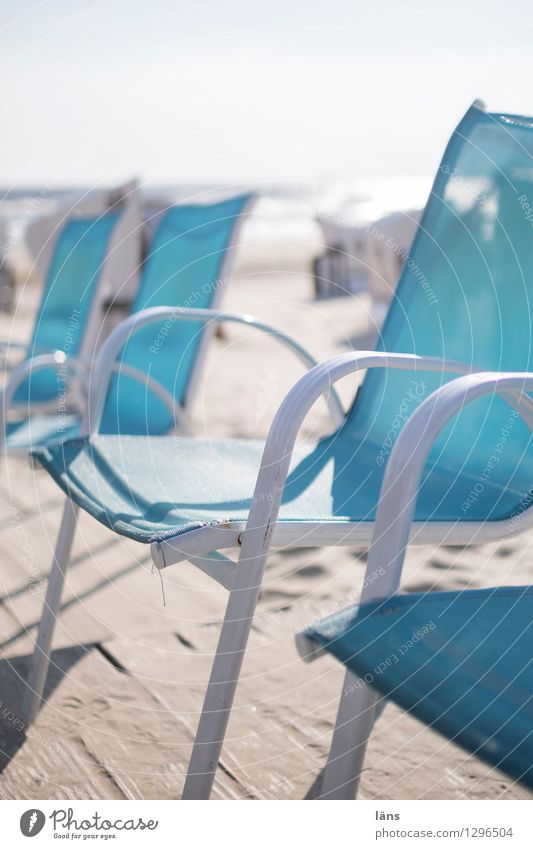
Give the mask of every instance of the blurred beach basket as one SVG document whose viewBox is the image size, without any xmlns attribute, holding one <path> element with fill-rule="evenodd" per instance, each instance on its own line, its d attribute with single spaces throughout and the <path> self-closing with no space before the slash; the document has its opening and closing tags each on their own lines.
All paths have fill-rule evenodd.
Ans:
<svg viewBox="0 0 533 849">
<path fill-rule="evenodd" d="M 325 248 L 324 253 L 315 259 L 313 265 L 314 288 L 316 297 L 321 298 L 340 296 L 367 292 L 375 302 L 388 304 L 393 294 L 414 238 L 421 213 L 417 210 L 394 212 L 374 222 L 355 224 L 344 220 L 339 216 L 319 215 L 316 219 L 323 233 Z"/>
<path fill-rule="evenodd" d="M 0 311 L 5 312 L 12 312 L 15 300 L 16 276 L 9 253 L 9 243 L 7 231 L 7 221 L 0 219 Z"/>
</svg>

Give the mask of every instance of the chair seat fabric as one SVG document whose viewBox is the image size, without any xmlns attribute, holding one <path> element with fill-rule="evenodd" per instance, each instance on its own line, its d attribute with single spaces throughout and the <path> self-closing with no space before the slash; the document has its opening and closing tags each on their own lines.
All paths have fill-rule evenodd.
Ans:
<svg viewBox="0 0 533 849">
<path fill-rule="evenodd" d="M 442 734 L 529 787 L 533 788 L 533 591 L 533 587 L 505 587 L 505 588 L 399 595 L 384 601 L 348 608 L 313 625 L 305 632 L 376 690 Z"/>
<path fill-rule="evenodd" d="M 213 522 L 246 522 L 264 447 L 263 441 L 237 439 L 212 441 L 181 437 L 157 437 L 98 435 L 50 445 L 33 453 L 64 490 L 78 504 L 101 522 L 119 533 L 144 542 L 162 539 Z M 355 523 L 374 520 L 384 468 L 376 461 L 380 449 L 368 442 L 354 442 L 353 435 L 346 437 L 342 428 L 335 435 L 319 441 L 302 441 L 297 443 L 282 501 L 279 521 L 333 521 Z M 509 517 L 525 495 L 508 488 L 504 490 L 487 482 L 466 513 L 461 507 L 480 479 L 432 467 L 426 474 L 417 503 L 416 518 L 420 520 L 451 521 Z"/>
</svg>

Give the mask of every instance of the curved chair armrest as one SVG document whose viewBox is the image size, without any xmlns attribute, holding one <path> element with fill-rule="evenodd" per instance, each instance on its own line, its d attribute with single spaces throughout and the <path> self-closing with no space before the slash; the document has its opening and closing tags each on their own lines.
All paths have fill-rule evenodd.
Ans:
<svg viewBox="0 0 533 849">
<path fill-rule="evenodd" d="M 533 391 L 533 373 L 510 373 L 482 372 L 454 379 L 431 394 L 413 413 L 398 436 L 388 461 L 382 484 L 361 601 L 368 602 L 387 597 L 398 589 L 420 482 L 425 464 L 433 443 L 449 420 L 468 404 L 485 395 L 497 393 L 513 407 L 533 432 L 533 400 L 523 392 Z M 367 580 L 371 574 L 375 580 Z"/>
<path fill-rule="evenodd" d="M 72 358 L 68 358 L 64 352 L 57 352 L 53 354 L 41 355 L 25 361 L 14 368 L 11 372 L 2 393 L 1 425 L 0 432 L 0 445 L 5 438 L 7 414 L 11 406 L 15 392 L 24 380 L 36 372 L 54 367 L 58 369 L 66 369 L 82 380 L 83 385 L 88 389 L 88 367 L 80 361 Z"/>
<path fill-rule="evenodd" d="M 208 309 L 197 309 L 166 307 L 154 307 L 132 315 L 119 324 L 104 343 L 95 361 L 94 372 L 96 376 L 90 382 L 89 400 L 86 419 L 82 430 L 87 433 L 96 432 L 100 424 L 105 398 L 115 361 L 127 340 L 144 326 L 163 320 L 171 322 L 178 321 L 201 322 L 218 322 L 222 321 L 247 325 L 277 338 L 294 352 L 308 369 L 315 367 L 318 363 L 296 340 L 269 324 L 255 319 L 251 316 Z M 336 428 L 344 421 L 345 415 L 339 398 L 329 385 L 324 388 L 324 395 Z"/>
</svg>

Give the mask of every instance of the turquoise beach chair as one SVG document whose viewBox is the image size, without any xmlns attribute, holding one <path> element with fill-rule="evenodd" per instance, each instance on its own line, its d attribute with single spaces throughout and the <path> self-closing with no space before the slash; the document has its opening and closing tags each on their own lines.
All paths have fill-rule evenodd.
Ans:
<svg viewBox="0 0 533 849">
<path fill-rule="evenodd" d="M 238 232 L 252 199 L 249 194 L 210 204 L 176 205 L 160 213 L 142 271 L 141 281 L 132 307 L 132 312 L 160 305 L 211 307 L 218 303 L 227 279 Z M 108 395 L 102 426 L 104 433 L 159 435 L 171 431 L 176 424 L 186 428 L 185 411 L 192 395 L 208 336 L 197 324 L 171 324 L 154 333 L 154 328 L 127 340 Z M 66 333 L 81 338 L 79 329 L 70 332 L 67 317 L 72 315 L 82 325 L 81 306 L 87 312 L 83 288 L 80 294 L 80 281 L 87 280 L 88 263 L 78 245 L 80 223 L 68 224 L 66 244 L 60 240 L 52 271 L 59 267 L 61 273 L 52 273 L 43 298 L 43 306 L 31 350 L 34 355 L 53 339 L 62 346 Z M 67 351 L 51 357 L 35 357 L 14 371 L 4 391 L 4 410 L 21 401 L 32 402 L 46 398 L 57 406 L 62 397 L 58 391 L 58 371 L 62 366 L 85 376 L 85 382 L 102 322 L 101 312 L 93 311 L 93 332 L 86 334 L 83 349 L 71 345 Z M 80 412 L 71 414 L 64 411 L 55 416 L 33 416 L 7 426 L 6 449 L 25 452 L 42 444 L 77 435 L 81 424 Z M 76 253 L 68 248 L 73 239 L 76 245 Z M 66 253 L 70 263 L 63 261 Z M 42 315 L 46 307 L 46 322 Z"/>
<path fill-rule="evenodd" d="M 119 355 L 125 337 L 160 320 L 165 311 L 148 311 L 116 331 L 106 344 L 98 361 L 98 378 L 89 395 L 87 435 L 37 452 L 36 456 L 71 499 L 70 516 L 80 507 L 117 532 L 149 544 L 158 569 L 189 559 L 231 591 L 185 785 L 184 798 L 209 797 L 270 547 L 358 545 L 370 543 L 384 474 L 405 425 L 434 390 L 445 387 L 455 375 L 484 370 L 532 371 L 533 232 L 528 204 L 533 197 L 533 121 L 523 117 L 486 112 L 475 104 L 460 122 L 447 147 L 375 352 L 350 352 L 313 368 L 292 388 L 274 418 L 267 440 L 152 439 L 98 433 L 114 358 Z M 412 542 L 465 545 L 518 533 L 533 522 L 528 495 L 533 477 L 530 427 L 507 406 L 514 391 L 503 388 L 504 397 L 482 396 L 469 405 L 437 435 L 424 468 L 411 531 Z M 322 790 L 324 797 L 354 796 L 359 766 L 356 751 L 361 731 L 348 720 L 359 712 L 361 695 L 357 688 L 344 697 Z M 337 430 L 320 441 L 297 441 L 298 430 L 311 406 L 323 394 L 328 396 Z M 333 383 L 360 370 L 368 372 L 351 408 L 341 421 Z M 58 540 L 56 572 L 60 575 L 68 557 L 69 536 L 66 530 Z M 41 626 L 37 654 L 48 655 L 51 618 Z M 56 611 L 62 580 L 51 581 L 46 609 Z M 37 708 L 45 679 L 33 678 L 32 717 Z M 238 550 L 237 564 L 221 552 L 225 549 Z"/>
<path fill-rule="evenodd" d="M 93 217 L 74 217 L 69 219 L 60 232 L 50 262 L 30 341 L 23 343 L 12 340 L 3 340 L 0 345 L 5 351 L 22 350 L 23 360 L 7 374 L 3 395 L 4 422 L 9 411 L 19 419 L 4 425 L 5 445 L 6 450 L 28 449 L 27 434 L 27 412 L 38 413 L 33 420 L 35 444 L 57 431 L 58 425 L 57 417 L 43 414 L 57 408 L 58 394 L 64 397 L 67 389 L 80 396 L 79 381 L 87 378 L 85 365 L 93 350 L 100 327 L 104 292 L 106 263 L 112 239 L 123 211 L 119 208 L 115 211 Z M 70 403 L 81 402 L 81 398 L 71 397 Z"/>
<path fill-rule="evenodd" d="M 412 416 L 397 440 L 385 473 L 360 605 L 338 612 L 308 628 L 296 638 L 304 659 L 315 659 L 323 650 L 332 654 L 348 667 L 335 734 L 344 747 L 331 752 L 327 770 L 329 798 L 343 797 L 356 791 L 368 740 L 381 694 L 481 759 L 533 790 L 533 667 L 531 647 L 533 635 L 533 586 L 512 586 L 470 590 L 397 594 L 416 501 L 422 496 L 421 480 L 430 450 L 447 423 L 480 398 L 505 394 L 510 411 L 519 413 L 530 432 L 533 428 L 533 402 L 524 392 L 533 390 L 533 374 L 481 374 L 456 379 L 428 398 Z M 509 529 L 518 516 L 525 518 L 533 497 L 531 487 L 528 498 L 509 519 Z M 348 754 L 352 762 L 349 774 L 343 761 Z"/>
<path fill-rule="evenodd" d="M 364 683 L 464 748 L 533 790 L 533 668 L 531 662 L 531 643 L 533 636 L 533 587 L 509 587 L 400 595 L 348 609 L 320 623 L 305 633 L 304 637 L 340 659 L 356 677 L 348 686 L 357 687 Z M 373 700 L 346 720 L 365 722 L 365 712 L 377 709 Z M 333 786 L 330 797 L 343 793 L 342 777 Z M 366 728 L 359 741 L 351 745 L 365 747 L 370 731 Z"/>
<path fill-rule="evenodd" d="M 132 314 L 158 306 L 204 309 L 217 309 L 228 281 L 242 226 L 254 200 L 254 195 L 244 194 L 213 204 L 177 205 L 164 212 L 156 227 L 149 254 L 143 268 L 140 286 L 132 308 Z M 125 342 L 112 383 L 108 391 L 100 431 L 109 434 L 148 434 L 153 436 L 167 433 L 177 426 L 186 427 L 185 413 L 193 396 L 208 342 L 215 325 L 198 322 L 181 322 L 171 319 L 162 319 L 159 327 L 143 327 Z"/>
</svg>

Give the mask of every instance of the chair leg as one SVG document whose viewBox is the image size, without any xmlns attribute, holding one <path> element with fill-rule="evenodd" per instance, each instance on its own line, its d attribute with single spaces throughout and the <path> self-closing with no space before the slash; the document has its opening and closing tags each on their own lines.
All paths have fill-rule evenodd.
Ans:
<svg viewBox="0 0 533 849">
<path fill-rule="evenodd" d="M 189 765 L 182 798 L 188 800 L 208 799 L 210 796 L 226 731 L 260 589 L 260 580 L 250 582 L 253 586 L 237 587 L 240 571 L 237 576 L 229 597 L 223 623 Z"/>
<path fill-rule="evenodd" d="M 320 797 L 322 799 L 354 799 L 356 796 L 367 745 L 373 726 L 377 702 L 379 695 L 360 679 L 348 671 L 345 680 L 327 765 L 324 773 Z"/>
<path fill-rule="evenodd" d="M 78 509 L 68 498 L 64 510 L 45 598 L 43 610 L 38 629 L 35 648 L 31 661 L 28 679 L 25 693 L 23 709 L 24 717 L 28 725 L 32 724 L 38 713 L 45 687 L 49 665 L 52 640 L 56 619 L 58 614 L 65 575 L 68 564 L 77 519 Z"/>
</svg>

